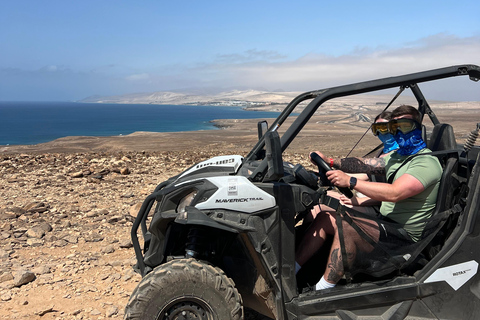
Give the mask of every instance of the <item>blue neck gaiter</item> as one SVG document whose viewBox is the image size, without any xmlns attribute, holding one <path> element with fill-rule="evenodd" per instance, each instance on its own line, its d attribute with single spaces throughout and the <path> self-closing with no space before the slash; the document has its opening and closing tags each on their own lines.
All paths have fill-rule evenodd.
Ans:
<svg viewBox="0 0 480 320">
<path fill-rule="evenodd" d="M 383 134 L 379 133 L 378 136 L 378 138 L 382 141 L 384 146 L 383 153 L 387 154 L 388 153 L 399 148 L 399 146 L 395 140 L 392 134 L 390 133 Z"/>
<path fill-rule="evenodd" d="M 403 156 L 407 156 L 415 154 L 426 147 L 426 143 L 422 140 L 422 133 L 420 129 L 416 129 L 404 135 L 399 129 L 394 136 L 394 140 L 395 139 L 399 146 L 397 153 Z"/>
</svg>

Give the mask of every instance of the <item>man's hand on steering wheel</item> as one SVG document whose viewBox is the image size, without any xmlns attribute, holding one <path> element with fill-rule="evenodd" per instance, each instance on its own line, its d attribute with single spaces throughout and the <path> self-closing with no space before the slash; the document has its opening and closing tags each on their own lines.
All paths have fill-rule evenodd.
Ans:
<svg viewBox="0 0 480 320">
<path fill-rule="evenodd" d="M 350 176 L 340 170 L 332 170 L 325 173 L 330 182 L 337 187 L 349 188 L 350 184 Z"/>
<path fill-rule="evenodd" d="M 323 154 L 315 152 L 310 153 L 310 158 L 313 163 L 318 166 L 319 174 L 324 173 L 329 181 L 335 185 L 339 190 L 343 194 L 349 198 L 353 198 L 353 192 L 349 189 L 350 181 L 350 176 L 346 175 L 343 171 L 337 170 L 332 170 L 329 165 L 325 162 Z"/>
</svg>

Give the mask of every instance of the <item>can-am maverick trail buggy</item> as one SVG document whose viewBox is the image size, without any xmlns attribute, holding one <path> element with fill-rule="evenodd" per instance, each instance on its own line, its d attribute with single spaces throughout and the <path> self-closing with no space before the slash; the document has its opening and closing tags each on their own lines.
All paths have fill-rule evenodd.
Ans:
<svg viewBox="0 0 480 320">
<path fill-rule="evenodd" d="M 218 156 L 194 165 L 182 173 L 160 184 L 144 202 L 133 225 L 131 236 L 137 260 L 136 269 L 143 278 L 131 296 L 125 311 L 125 319 L 153 320 L 182 319 L 219 320 L 252 318 L 297 319 L 480 319 L 480 276 L 477 271 L 480 258 L 480 201 L 480 147 L 475 145 L 480 123 L 473 130 L 464 145 L 457 144 L 451 124 L 439 122 L 420 90 L 419 84 L 452 77 L 465 77 L 475 81 L 480 80 L 480 68 L 475 65 L 459 65 L 421 72 L 307 92 L 294 99 L 267 130 L 259 123 L 259 141 L 245 158 L 239 155 Z M 375 249 L 364 261 L 355 261 L 353 266 L 344 265 L 346 275 L 337 286 L 331 289 L 316 291 L 309 288 L 322 276 L 325 263 L 320 262 L 308 271 L 295 275 L 295 243 L 302 230 L 301 218 L 319 203 L 325 203 L 344 211 L 325 194 L 329 187 L 321 175 L 330 167 L 318 156 L 319 173 L 308 171 L 302 166 L 282 162 L 282 154 L 316 111 L 329 99 L 382 90 L 391 88 L 410 89 L 418 103 L 418 111 L 432 122 L 433 128 L 428 134 L 427 145 L 439 159 L 444 169 L 435 212 L 426 224 L 423 238 L 412 248 L 385 253 Z M 280 137 L 277 129 L 282 126 L 298 104 L 307 100 L 311 100 Z M 140 227 L 143 239 L 143 248 L 138 240 Z"/>
</svg>

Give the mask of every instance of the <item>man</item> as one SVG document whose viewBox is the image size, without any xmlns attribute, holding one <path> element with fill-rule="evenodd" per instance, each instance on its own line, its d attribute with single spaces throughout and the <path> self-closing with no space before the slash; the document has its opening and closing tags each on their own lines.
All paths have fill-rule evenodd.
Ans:
<svg viewBox="0 0 480 320">
<path fill-rule="evenodd" d="M 438 190 L 442 173 L 441 165 L 436 157 L 429 155 L 420 155 L 407 160 L 412 155 L 430 152 L 422 138 L 421 127 L 421 115 L 414 107 L 403 105 L 392 111 L 392 120 L 388 121 L 387 129 L 394 137 L 399 147 L 396 151 L 383 158 L 369 159 L 351 158 L 327 160 L 323 155 L 319 153 L 327 162 L 333 163 L 333 168 L 345 170 L 338 170 L 328 171 L 327 176 L 331 183 L 338 187 L 348 187 L 361 193 L 374 200 L 382 202 L 380 210 L 382 219 L 395 222 L 396 226 L 371 219 L 351 217 L 357 226 L 374 241 L 387 241 L 391 238 L 395 238 L 395 245 L 406 246 L 420 240 L 426 221 L 431 215 L 435 207 Z M 335 211 L 325 206 L 321 206 L 321 211 L 315 218 L 302 241 L 296 254 L 297 270 L 317 251 L 321 248 L 328 235 L 333 235 L 333 242 L 331 246 L 326 269 L 322 278 L 316 286 L 317 290 L 331 288 L 340 280 L 344 273 L 339 232 L 336 225 Z M 352 265 L 359 251 L 364 252 L 371 252 L 375 247 L 357 232 L 350 224 L 342 221 L 343 238 L 348 265 Z M 374 173 L 384 172 L 393 182 L 386 183 L 357 180 L 347 175 L 344 171 Z"/>
</svg>

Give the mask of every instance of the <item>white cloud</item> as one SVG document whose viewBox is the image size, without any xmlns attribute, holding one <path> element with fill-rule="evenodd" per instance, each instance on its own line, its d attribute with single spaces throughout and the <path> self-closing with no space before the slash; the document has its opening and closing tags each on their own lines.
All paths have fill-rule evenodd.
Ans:
<svg viewBox="0 0 480 320">
<path fill-rule="evenodd" d="M 133 81 L 137 81 L 148 80 L 150 77 L 151 76 L 147 73 L 142 73 L 138 74 L 133 74 L 125 77 L 126 80 Z"/>
<path fill-rule="evenodd" d="M 334 56 L 312 52 L 294 60 L 289 60 L 281 53 L 274 51 L 265 51 L 254 49 L 239 53 L 217 56 L 215 62 L 198 65 L 171 65 L 143 70 L 136 69 L 123 65 L 110 65 L 87 71 L 73 70 L 65 66 L 52 64 L 36 70 L 26 70 L 19 68 L 0 68 L 0 100 L 37 99 L 80 99 L 93 94 L 106 95 L 125 94 L 137 92 L 148 92 L 190 88 L 264 88 L 268 90 L 305 91 L 415 72 L 459 64 L 473 64 L 480 65 L 480 35 L 466 38 L 461 38 L 447 34 L 439 34 L 407 43 L 398 48 L 370 47 L 355 48 L 349 54 Z M 436 99 L 466 99 L 480 101 L 480 92 L 477 82 L 473 90 L 471 84 L 463 82 L 453 90 L 440 90 L 434 91 Z M 446 91 L 462 92 L 462 95 L 448 97 Z"/>
<path fill-rule="evenodd" d="M 310 90 L 391 76 L 399 75 L 460 64 L 475 64 L 480 65 L 480 37 L 459 38 L 448 34 L 438 34 L 405 44 L 402 48 L 362 48 L 341 56 L 332 56 L 316 53 L 309 53 L 298 59 L 291 61 L 268 59 L 268 57 L 282 56 L 270 51 L 268 55 L 250 55 L 246 54 L 226 56 L 215 63 L 189 69 L 184 75 L 179 74 L 177 78 L 182 78 L 189 83 L 196 81 L 200 84 L 212 86 L 234 87 L 239 86 L 262 87 L 272 90 L 277 89 L 306 91 Z M 228 59 L 232 63 L 225 63 Z"/>
</svg>

